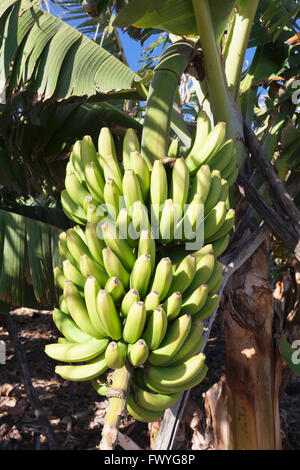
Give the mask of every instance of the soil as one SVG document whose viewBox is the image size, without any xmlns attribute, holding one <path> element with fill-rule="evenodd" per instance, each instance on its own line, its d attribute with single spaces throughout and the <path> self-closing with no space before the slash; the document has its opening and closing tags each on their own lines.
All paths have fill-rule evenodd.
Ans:
<svg viewBox="0 0 300 470">
<path fill-rule="evenodd" d="M 44 353 L 45 345 L 56 340 L 59 335 L 52 321 L 51 312 L 19 309 L 11 313 L 17 332 L 26 352 L 33 386 L 50 422 L 56 439 L 62 450 L 95 450 L 99 443 L 107 402 L 106 398 L 98 395 L 89 382 L 70 383 L 57 376 L 54 371 L 56 363 Z M 37 421 L 25 391 L 13 348 L 1 317 L 0 318 L 0 340 L 6 344 L 6 363 L 0 365 L 0 450 L 15 450 L 50 449 L 43 430 L 37 427 Z M 209 373 L 203 382 L 193 389 L 190 396 L 193 404 L 197 405 L 202 411 L 202 422 L 200 427 L 205 428 L 205 417 L 202 394 L 221 378 L 225 363 L 222 318 L 220 314 L 214 325 L 206 350 Z M 300 378 L 292 374 L 280 402 L 284 448 L 300 450 Z M 122 420 L 121 431 L 144 449 L 150 449 L 150 435 L 148 425 L 136 421 L 127 414 Z M 176 447 L 183 449 L 196 448 L 192 445 L 193 431 L 186 424 L 179 429 Z M 211 443 L 206 447 L 213 449 Z"/>
</svg>

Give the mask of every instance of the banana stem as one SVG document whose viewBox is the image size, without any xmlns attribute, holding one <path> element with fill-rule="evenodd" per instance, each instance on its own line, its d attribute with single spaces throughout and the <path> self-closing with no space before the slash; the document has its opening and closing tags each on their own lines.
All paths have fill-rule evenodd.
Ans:
<svg viewBox="0 0 300 470">
<path fill-rule="evenodd" d="M 112 384 L 107 394 L 109 398 L 108 410 L 107 410 L 104 422 L 101 441 L 99 445 L 99 450 L 113 450 L 117 444 L 118 428 L 119 427 L 122 414 L 126 406 L 128 394 L 130 390 L 130 384 L 132 375 L 133 367 L 127 363 L 121 368 L 114 371 L 112 378 Z"/>
</svg>

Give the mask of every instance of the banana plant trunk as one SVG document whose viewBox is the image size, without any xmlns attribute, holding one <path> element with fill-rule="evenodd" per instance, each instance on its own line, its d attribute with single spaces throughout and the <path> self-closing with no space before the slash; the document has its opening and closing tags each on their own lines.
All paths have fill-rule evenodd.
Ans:
<svg viewBox="0 0 300 470">
<path fill-rule="evenodd" d="M 281 379 L 281 361 L 276 351 L 276 344 L 274 338 L 274 312 L 272 298 L 272 292 L 269 274 L 268 243 L 266 242 L 256 252 L 232 277 L 228 284 L 222 301 L 221 308 L 224 318 L 224 328 L 226 355 L 226 365 L 224 375 L 219 383 L 214 385 L 206 394 L 206 408 L 210 411 L 215 438 L 215 445 L 218 450 L 268 450 L 281 449 L 279 410 L 279 391 Z"/>
</svg>

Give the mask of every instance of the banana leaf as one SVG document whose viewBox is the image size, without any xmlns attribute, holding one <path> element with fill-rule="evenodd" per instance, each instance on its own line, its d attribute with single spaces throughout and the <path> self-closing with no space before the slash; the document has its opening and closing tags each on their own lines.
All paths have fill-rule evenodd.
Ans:
<svg viewBox="0 0 300 470">
<path fill-rule="evenodd" d="M 33 308 L 44 306 L 51 308 L 56 304 L 58 293 L 54 284 L 53 268 L 61 263 L 58 248 L 58 239 L 61 229 L 52 225 L 11 212 L 0 210 L 0 301 L 14 307 L 23 306 Z"/>
</svg>

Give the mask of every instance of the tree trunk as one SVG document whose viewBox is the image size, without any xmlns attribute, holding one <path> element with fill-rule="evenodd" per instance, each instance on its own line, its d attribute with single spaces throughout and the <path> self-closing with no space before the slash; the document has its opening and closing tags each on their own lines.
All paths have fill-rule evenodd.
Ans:
<svg viewBox="0 0 300 470">
<path fill-rule="evenodd" d="M 281 449 L 279 406 L 278 400 L 281 377 L 281 360 L 277 353 L 276 343 L 274 337 L 274 312 L 269 271 L 268 245 L 266 241 L 245 264 L 232 276 L 227 285 L 221 306 L 224 318 L 224 328 L 226 355 L 226 363 L 225 374 L 221 381 L 213 386 L 205 395 L 206 405 L 210 411 L 214 429 L 216 449 L 243 450 L 262 450 Z"/>
</svg>

